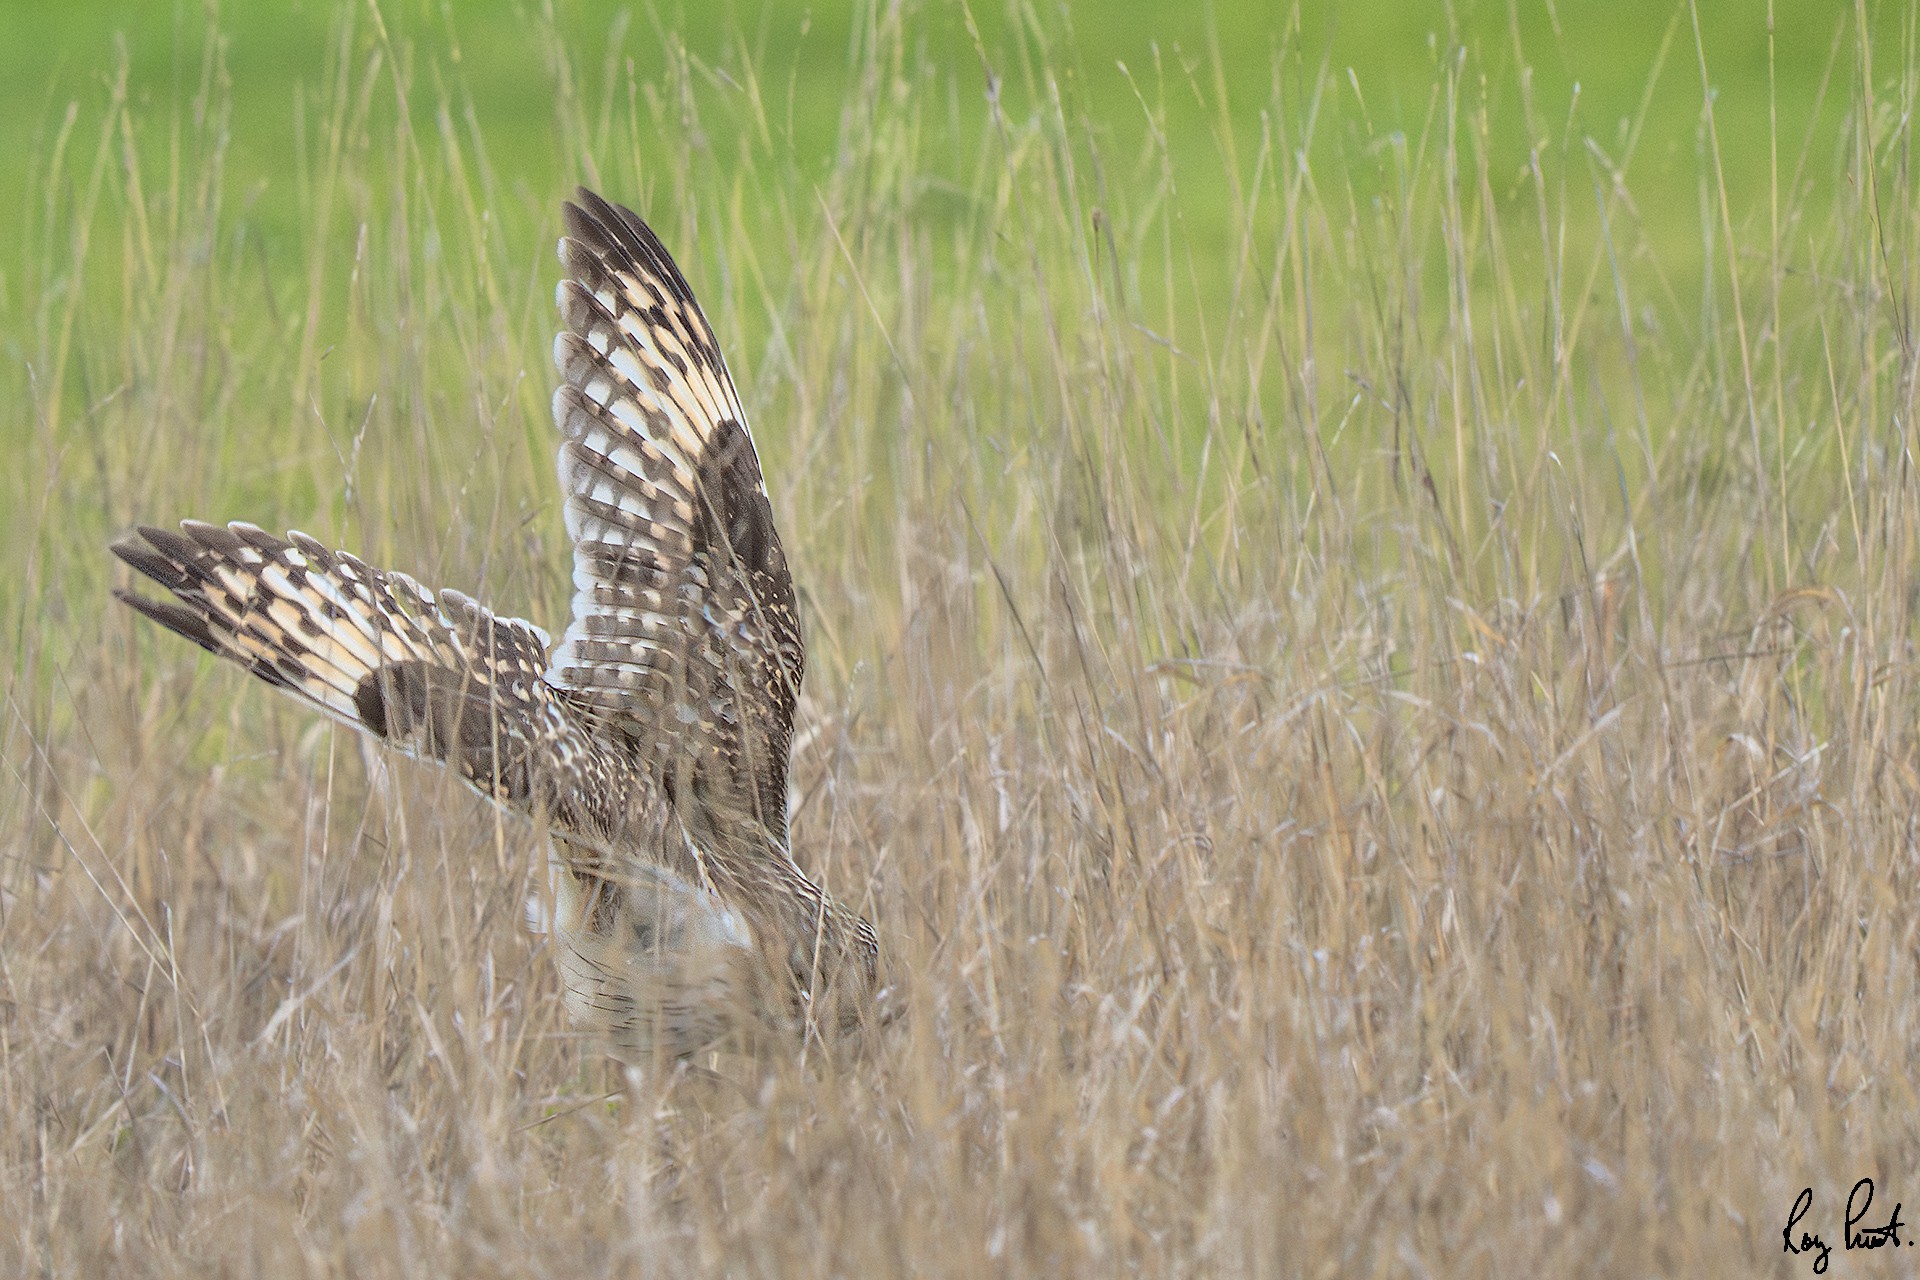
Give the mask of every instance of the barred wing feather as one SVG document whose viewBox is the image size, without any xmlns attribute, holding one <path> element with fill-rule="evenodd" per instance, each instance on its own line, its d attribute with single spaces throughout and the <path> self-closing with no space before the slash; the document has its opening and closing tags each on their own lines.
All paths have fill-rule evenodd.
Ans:
<svg viewBox="0 0 1920 1280">
<path fill-rule="evenodd" d="M 547 677 L 601 717 L 631 732 L 683 813 L 698 826 L 716 832 L 757 824 L 784 850 L 787 755 L 804 654 L 789 569 L 775 528 L 744 411 L 710 326 L 683 277 L 650 229 L 637 217 L 584 190 L 565 210 L 567 232 L 559 251 L 569 273 L 556 294 L 565 327 L 555 341 L 555 362 L 564 380 L 554 398 L 566 522 L 574 547 L 572 620 L 552 656 Z"/>
</svg>

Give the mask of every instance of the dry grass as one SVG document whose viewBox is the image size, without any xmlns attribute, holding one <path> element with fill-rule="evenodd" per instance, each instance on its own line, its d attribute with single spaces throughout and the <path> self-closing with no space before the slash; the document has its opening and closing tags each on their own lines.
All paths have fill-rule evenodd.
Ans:
<svg viewBox="0 0 1920 1280">
<path fill-rule="evenodd" d="M 1225 234 L 1191 232 L 1152 128 L 1124 147 L 1053 92 L 1045 47 L 1005 74 L 1012 108 L 970 128 L 915 45 L 884 13 L 856 51 L 869 84 L 845 104 L 840 163 L 817 185 L 781 168 L 763 122 L 782 91 L 684 62 L 668 81 L 561 98 L 562 137 L 579 175 L 652 217 L 729 341 L 806 603 L 812 663 L 795 774 L 800 857 L 876 918 L 911 1011 L 856 1065 L 776 1064 L 742 1096 L 687 1080 L 629 1079 L 567 1032 L 550 963 L 520 923 L 539 860 L 535 834 L 419 768 L 366 762 L 355 741 L 110 607 L 107 537 L 133 520 L 195 515 L 297 527 L 549 621 L 566 598 L 546 403 L 557 198 L 496 176 L 451 90 L 439 121 L 395 109 L 393 51 L 346 41 L 306 117 L 299 272 L 270 271 L 221 172 L 219 67 L 162 165 L 141 161 L 125 105 L 46 151 L 14 372 L 25 462 L 4 480 L 9 661 L 0 824 L 0 1271 L 51 1275 L 1102 1274 L 1800 1274 L 1778 1234 L 1802 1185 L 1830 1242 L 1854 1178 L 1920 1200 L 1920 908 L 1915 663 L 1914 61 L 1842 45 L 1829 92 L 1849 106 L 1839 134 L 1782 135 L 1779 175 L 1757 210 L 1723 203 L 1717 137 L 1702 123 L 1699 238 L 1675 248 L 1637 220 L 1632 160 L 1442 67 L 1424 134 L 1375 135 L 1338 71 L 1286 61 L 1256 141 L 1221 107 Z M 1490 120 L 1521 111 L 1533 152 L 1499 152 Z"/>
</svg>

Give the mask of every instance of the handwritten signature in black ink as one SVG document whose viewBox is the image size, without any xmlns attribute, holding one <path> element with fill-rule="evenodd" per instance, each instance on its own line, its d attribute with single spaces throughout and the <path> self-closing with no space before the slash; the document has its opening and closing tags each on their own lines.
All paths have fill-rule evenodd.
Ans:
<svg viewBox="0 0 1920 1280">
<path fill-rule="evenodd" d="M 1868 1212 L 1874 1196 L 1874 1182 L 1864 1176 L 1854 1184 L 1847 1201 L 1842 1240 L 1844 1250 L 1872 1250 L 1890 1246 L 1912 1245 L 1913 1240 L 1901 1240 L 1901 1204 L 1897 1202 L 1887 1222 L 1877 1227 L 1860 1226 Z M 1810 1255 L 1814 1274 L 1825 1275 L 1830 1261 L 1831 1247 L 1819 1236 L 1799 1226 L 1812 1207 L 1813 1197 L 1812 1187 L 1806 1187 L 1797 1196 L 1782 1234 L 1784 1252 L 1789 1255 Z"/>
</svg>

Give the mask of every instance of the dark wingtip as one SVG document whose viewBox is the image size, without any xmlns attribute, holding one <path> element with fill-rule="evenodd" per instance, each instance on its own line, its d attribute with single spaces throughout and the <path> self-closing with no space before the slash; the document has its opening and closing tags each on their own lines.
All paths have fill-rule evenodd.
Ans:
<svg viewBox="0 0 1920 1280">
<path fill-rule="evenodd" d="M 129 550 L 136 552 L 150 552 L 151 536 L 159 531 L 150 526 L 141 525 L 121 534 L 109 544 L 109 549 L 116 555 L 124 559 Z"/>
<path fill-rule="evenodd" d="M 138 557 L 149 556 L 153 553 L 139 530 L 124 533 L 110 542 L 108 548 L 112 554 L 126 563 L 138 568 Z"/>
<path fill-rule="evenodd" d="M 155 552 L 173 562 L 182 570 L 197 559 L 202 548 L 190 535 L 199 523 L 185 520 L 179 530 L 153 526 L 139 526 L 138 534 Z"/>
<path fill-rule="evenodd" d="M 575 197 L 570 206 L 582 214 L 603 222 L 614 220 L 616 206 L 593 190 L 583 185 L 576 188 Z"/>
<path fill-rule="evenodd" d="M 192 547 L 196 555 L 202 550 L 212 550 L 229 559 L 237 558 L 247 543 L 243 531 L 248 531 L 274 541 L 255 527 L 241 524 L 226 526 L 191 519 L 182 521 L 181 526 L 185 545 Z"/>
<path fill-rule="evenodd" d="M 584 186 L 576 191 L 576 199 L 562 202 L 563 222 L 567 236 L 589 246 L 601 247 L 605 240 L 602 219 L 599 212 L 605 205 L 605 201 Z"/>
<path fill-rule="evenodd" d="M 674 259 L 652 228 L 635 211 L 607 200 L 584 186 L 577 188 L 575 201 L 563 202 L 563 214 L 568 238 L 587 248 L 593 254 L 629 259 L 636 265 L 642 265 L 666 284 L 667 289 L 685 303 L 699 310 L 694 294 Z M 561 246 L 561 257 L 571 270 L 580 270 L 570 257 L 564 240 Z"/>
<path fill-rule="evenodd" d="M 134 531 L 123 535 L 109 544 L 110 552 L 133 569 L 170 590 L 177 590 L 189 581 L 175 548 L 168 548 L 167 539 L 179 540 L 179 535 L 148 526 L 140 526 Z M 116 597 L 125 598 L 127 593 L 115 591 Z"/>
<path fill-rule="evenodd" d="M 152 599 L 126 589 L 113 589 L 113 597 L 149 619 L 217 655 L 228 656 L 226 648 L 212 630 L 204 616 L 178 604 Z"/>
</svg>

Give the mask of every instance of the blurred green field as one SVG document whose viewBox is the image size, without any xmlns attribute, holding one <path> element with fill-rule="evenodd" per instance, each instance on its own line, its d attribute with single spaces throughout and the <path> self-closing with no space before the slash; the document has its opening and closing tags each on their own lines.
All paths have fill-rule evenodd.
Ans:
<svg viewBox="0 0 1920 1280">
<path fill-rule="evenodd" d="M 1500 147 L 1524 147 L 1530 134 L 1563 130 L 1568 119 L 1609 147 L 1629 122 L 1646 140 L 1640 162 L 1681 194 L 1670 208 L 1649 193 L 1660 218 L 1690 216 L 1702 92 L 1691 27 L 1696 17 L 1728 144 L 1723 150 L 1731 191 L 1749 198 L 1766 184 L 1770 113 L 1778 112 L 1785 148 L 1794 150 L 1808 127 L 1832 128 L 1847 106 L 1830 81 L 1853 55 L 1849 32 L 1863 18 L 1878 50 L 1899 50 L 1900 7 L 1868 5 L 1861 14 L 1813 3 L 1756 6 L 1715 0 L 1694 7 L 1640 3 L 1605 8 L 1468 3 L 1430 11 L 1382 2 L 1278 7 L 1156 5 L 1129 0 L 1012 13 L 1001 7 L 930 6 L 908 12 L 915 46 L 961 121 L 976 128 L 986 119 L 980 46 L 1005 78 L 1010 110 L 1029 107 L 1036 86 L 1017 54 L 1043 41 L 1063 90 L 1100 134 L 1137 148 L 1145 128 L 1142 98 L 1164 112 L 1183 186 L 1202 207 L 1225 202 L 1213 99 L 1224 94 L 1237 148 L 1253 146 L 1281 79 L 1309 81 L 1324 62 L 1338 80 L 1354 79 L 1376 132 L 1418 134 L 1431 109 L 1435 72 L 1450 48 L 1465 51 L 1470 98 L 1489 95 L 1491 135 Z M 374 11 L 326 4 L 239 5 L 217 19 L 234 105 L 229 167 L 242 189 L 261 183 L 266 216 L 289 219 L 288 163 L 299 140 L 295 101 L 324 92 L 323 71 L 348 19 L 360 49 L 381 38 L 376 25 L 414 67 L 407 101 L 423 119 L 438 111 L 444 85 L 467 106 L 496 163 L 532 187 L 565 180 L 564 147 L 556 146 L 555 71 L 542 42 L 562 40 L 593 78 L 629 62 L 641 82 L 655 82 L 678 55 L 726 74 L 729 63 L 753 62 L 759 80 L 782 90 L 768 115 L 771 137 L 817 180 L 831 163 L 845 95 L 852 82 L 853 11 L 794 4 L 599 6 L 482 0 L 464 5 L 401 4 Z M 130 100 L 160 123 L 192 109 L 210 40 L 203 5 L 8 7 L 0 122 L 10 155 L 43 151 L 71 101 L 96 117 L 124 50 Z M 24 199 L 31 169 L 9 168 L 8 216 Z M 1534 129 L 1515 110 L 1524 74 L 1537 108 Z"/>
<path fill-rule="evenodd" d="M 915 212 L 936 222 L 956 215 L 938 199 L 942 185 L 964 185 L 989 118 L 988 72 L 1001 110 L 1017 121 L 1043 109 L 1052 94 L 1129 183 L 1164 167 L 1186 238 L 1200 251 L 1224 246 L 1235 200 L 1263 138 L 1285 114 L 1316 164 L 1335 164 L 1363 199 L 1391 189 L 1395 178 L 1380 149 L 1438 143 L 1449 110 L 1477 117 L 1503 218 L 1535 218 L 1522 181 L 1533 147 L 1554 179 L 1587 170 L 1586 149 L 1635 189 L 1634 215 L 1681 273 L 1700 256 L 1703 58 L 1721 133 L 1714 160 L 1737 220 L 1766 211 L 1775 159 L 1803 179 L 1809 141 L 1832 138 L 1849 105 L 1833 79 L 1847 72 L 1857 20 L 1880 51 L 1902 48 L 1900 5 L 1868 5 L 1859 15 L 1819 3 L 1583 6 L 1464 4 L 1433 11 L 1402 4 L 1172 6 L 1105 0 L 1052 10 L 930 5 L 907 11 L 914 92 L 933 96 L 927 149 L 917 157 L 928 203 Z M 688 145 L 717 181 L 730 175 L 729 143 L 754 153 L 731 177 L 755 196 L 790 198 L 826 180 L 847 145 L 845 105 L 860 73 L 853 10 L 797 4 L 605 6 L 484 0 L 468 4 L 362 6 L 303 3 L 240 6 L 220 13 L 214 40 L 201 5 L 8 6 L 0 22 L 0 147 L 28 161 L 0 173 L 0 231 L 24 246 L 63 192 L 42 182 L 64 128 L 88 140 L 120 91 L 136 127 L 117 142 L 160 167 L 209 140 L 197 114 L 218 100 L 222 180 L 243 204 L 242 229 L 273 268 L 298 261 L 302 195 L 320 158 L 320 107 L 346 59 L 388 49 L 397 79 L 365 104 L 372 136 L 389 131 L 404 101 L 426 167 L 454 148 L 489 166 L 488 194 L 511 198 L 493 212 L 515 233 L 548 217 L 549 194 L 579 179 L 582 122 L 600 139 L 634 108 L 628 91 L 690 69 L 685 102 L 642 107 L 645 126 L 672 131 L 682 110 L 716 112 L 728 128 Z M 1595 216 L 1585 202 L 1570 201 L 1563 215 L 1585 233 Z M 1457 57 L 1454 102 L 1441 95 L 1448 59 Z M 1824 207 L 1818 185 L 1801 193 L 1808 213 Z M 392 183 L 397 174 L 376 166 L 363 180 Z M 756 81 L 761 101 L 743 102 L 738 88 Z M 211 57 L 219 94 L 205 93 Z"/>
<path fill-rule="evenodd" d="M 0 172 L 0 296 L 9 394 L 91 405 L 112 384 L 87 366 L 92 354 L 152 325 L 133 284 L 152 284 L 158 238 L 179 232 L 191 208 L 211 219 L 203 247 L 236 291 L 224 315 L 243 373 L 301 360 L 293 392 L 330 423 L 345 424 L 367 397 L 359 379 L 312 363 L 349 317 L 356 275 L 319 264 L 381 245 L 381 226 L 344 226 L 333 213 L 344 181 L 360 207 L 484 219 L 484 251 L 517 277 L 542 267 L 535 245 L 552 237 L 555 199 L 581 180 L 616 191 L 661 220 L 683 256 L 712 255 L 712 226 L 770 246 L 852 209 L 911 224 L 939 287 L 951 283 L 957 245 L 1003 211 L 981 205 L 982 180 L 1021 130 L 1052 150 L 1107 239 L 1126 299 L 1152 327 L 1202 323 L 1244 304 L 1261 252 L 1288 243 L 1286 199 L 1326 201 L 1335 231 L 1379 269 L 1352 288 L 1424 325 L 1441 324 L 1464 297 L 1570 270 L 1634 273 L 1644 321 L 1705 329 L 1722 311 L 1728 234 L 1790 248 L 1831 218 L 1850 98 L 1834 86 L 1859 73 L 1859 50 L 1903 50 L 1911 37 L 1897 4 L 1838 14 L 1814 3 L 1757 11 L 1726 0 L 1693 8 L 1469 5 L 1430 15 L 1389 3 L 1256 12 L 1257 6 L 948 7 L 819 13 L 806 6 L 615 9 L 581 5 L 244 6 L 209 23 L 196 6 L 8 7 L 0 21 L 0 139 L 26 162 Z M 1436 194 L 1458 201 L 1494 250 L 1451 266 L 1419 242 L 1458 232 L 1437 219 Z M 308 511 L 337 489 L 325 460 L 241 484 L 294 487 L 274 505 Z M 1648 478 L 1628 449 L 1584 437 L 1562 445 L 1635 484 Z M 733 319 L 738 366 L 770 342 L 769 317 L 745 307 Z M 15 512 L 33 509 L 34 469 L 15 470 L 7 496 Z M 1643 451 L 1662 449 L 1670 423 L 1655 415 L 1638 424 Z M 1201 432 L 1168 433 L 1185 467 L 1198 467 Z M 1602 383 L 1621 374 L 1622 349 L 1600 347 Z M 128 215 L 137 200 L 156 200 L 168 224 Z M 1269 367 L 1255 391 L 1268 402 L 1283 390 Z M 421 371 L 451 392 L 461 369 Z"/>
<path fill-rule="evenodd" d="M 0 1272 L 26 1274 L 1801 1274 L 1777 1235 L 1803 1185 L 1830 1240 L 1856 1177 L 1910 1200 L 1920 1159 L 1920 950 L 1914 435 L 1920 17 L 1901 4 L 1155 6 L 421 4 L 0 8 L 0 312 L 0 619 L 8 647 L 0 761 Z M 810 661 L 794 768 L 796 857 L 876 921 L 910 1013 L 850 1068 L 772 1061 L 738 1091 L 622 1072 L 568 1031 L 545 944 L 520 926 L 539 879 L 538 837 L 429 772 L 378 756 L 110 604 L 115 533 L 188 516 L 294 528 L 552 625 L 568 598 L 549 409 L 558 203 L 583 181 L 646 215 L 687 270 L 741 385 L 805 612 Z"/>
</svg>

